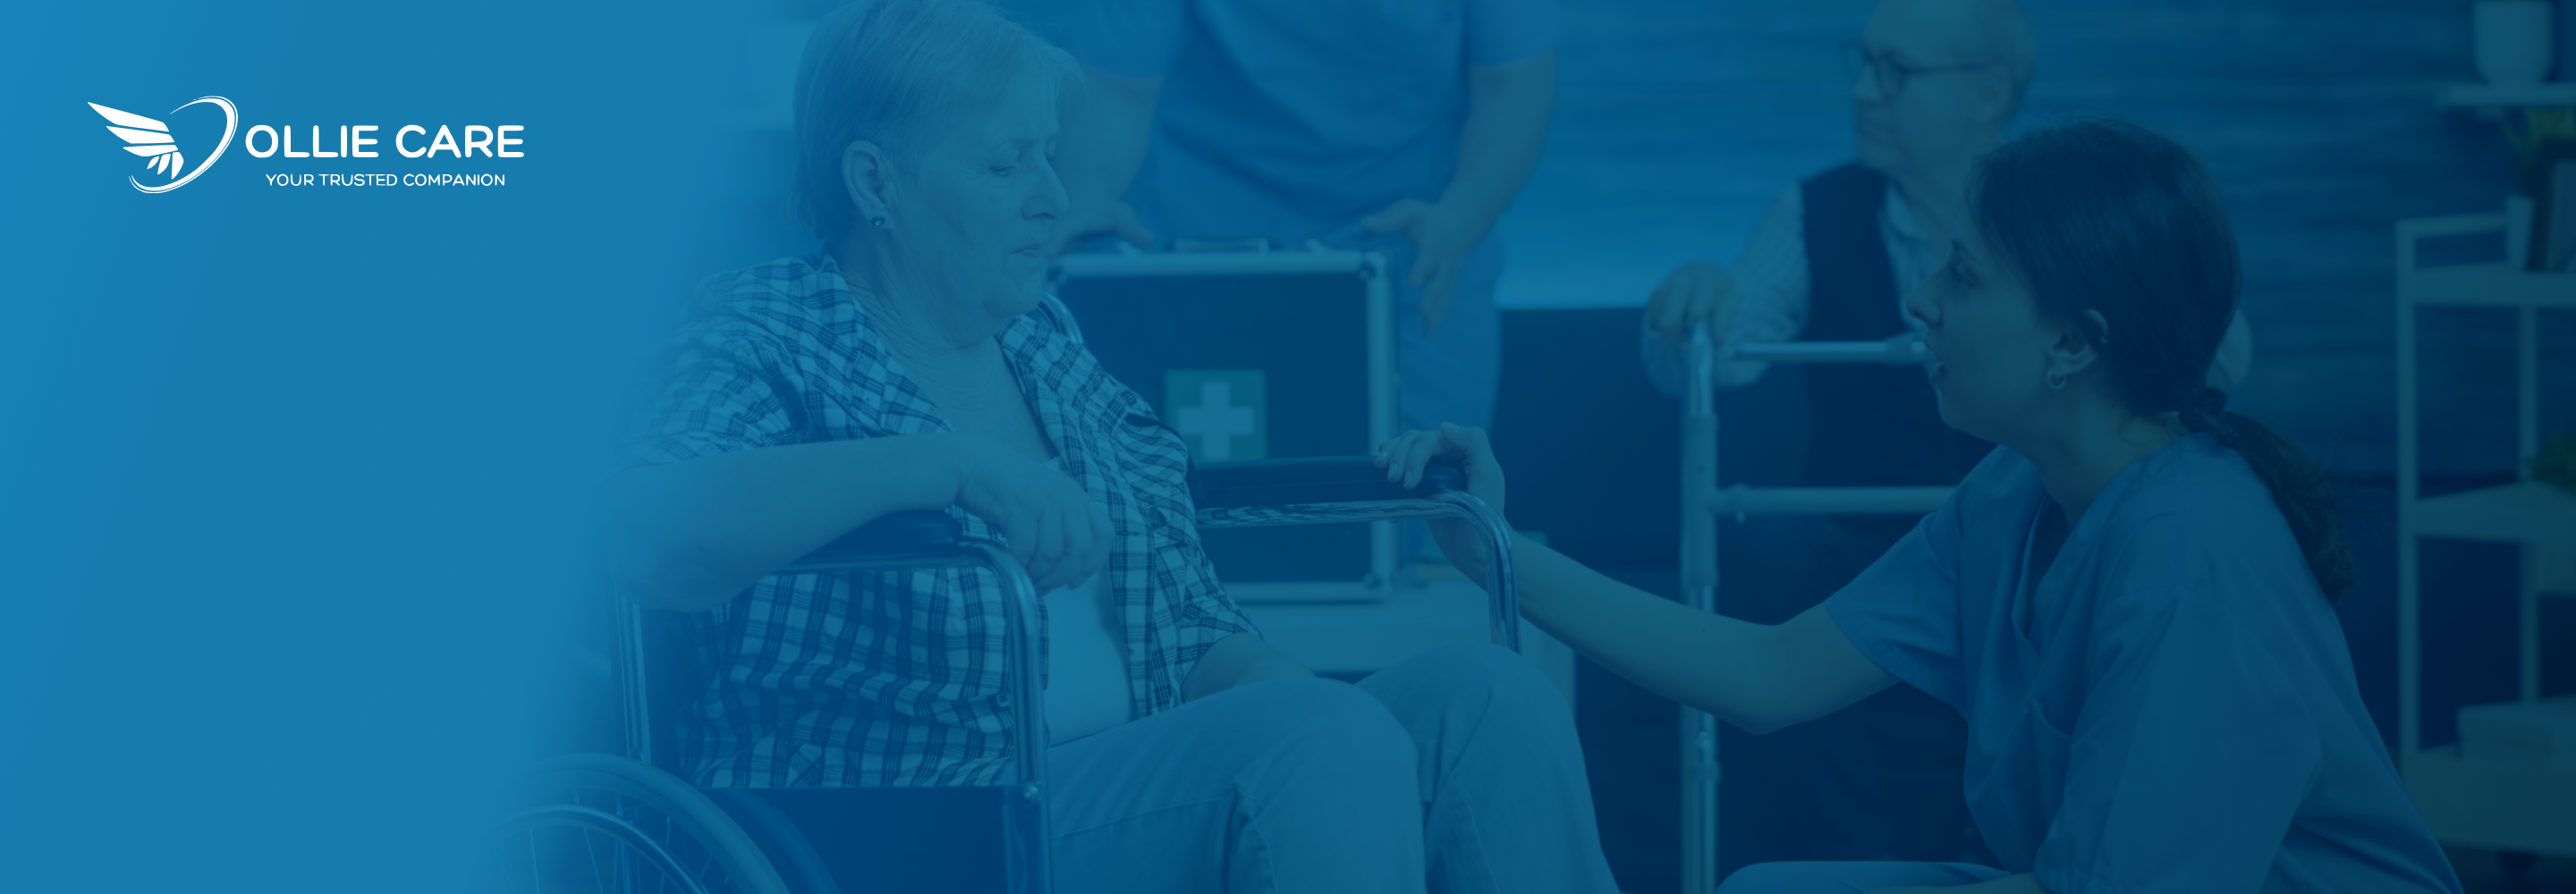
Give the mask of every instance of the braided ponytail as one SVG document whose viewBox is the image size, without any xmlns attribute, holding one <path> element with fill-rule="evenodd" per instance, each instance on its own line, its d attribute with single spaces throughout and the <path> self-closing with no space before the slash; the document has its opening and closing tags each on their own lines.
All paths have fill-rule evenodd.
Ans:
<svg viewBox="0 0 2576 894">
<path fill-rule="evenodd" d="M 2205 386 L 2207 371 L 2233 317 L 2241 280 L 2237 248 L 2223 200 L 2205 168 L 2179 145 L 2132 124 L 2089 119 L 2034 132 L 1996 149 L 1981 164 L 1969 197 L 1973 222 L 2020 263 L 2042 307 L 2066 320 L 2083 321 L 2097 311 L 2120 338 L 2114 343 L 2091 333 L 2125 402 L 2142 415 L 2175 414 L 2189 432 L 2206 432 L 2240 455 L 2267 485 L 2321 589 L 2331 600 L 2355 582 L 2353 562 L 2341 532 L 2339 500 L 2322 471 L 2296 443 L 2259 420 L 2225 410 L 2225 393 Z"/>
</svg>

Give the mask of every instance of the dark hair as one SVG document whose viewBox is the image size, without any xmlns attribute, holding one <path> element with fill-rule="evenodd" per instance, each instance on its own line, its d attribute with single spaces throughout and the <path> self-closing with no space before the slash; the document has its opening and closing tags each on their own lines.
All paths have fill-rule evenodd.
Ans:
<svg viewBox="0 0 2576 894">
<path fill-rule="evenodd" d="M 2243 457 L 2268 486 L 2324 593 L 2332 599 L 2354 582 L 2353 563 L 2341 533 L 2339 501 L 2323 473 L 2296 443 L 2262 422 L 2225 409 L 2224 393 L 2205 386 L 2207 371 L 2233 317 L 2241 280 L 2239 256 L 2224 202 L 2207 170 L 2181 146 L 2135 125 L 2109 120 L 2085 120 L 2036 131 L 2002 146 L 1984 159 L 1972 184 L 1968 209 L 1981 233 L 2017 263 L 2041 306 L 2078 328 L 2107 362 L 2119 394 L 2133 410 L 2144 414 L 2175 413 L 2191 432 L 2209 432 Z M 2109 331 L 2098 331 L 2085 312 L 2099 312 Z"/>
</svg>

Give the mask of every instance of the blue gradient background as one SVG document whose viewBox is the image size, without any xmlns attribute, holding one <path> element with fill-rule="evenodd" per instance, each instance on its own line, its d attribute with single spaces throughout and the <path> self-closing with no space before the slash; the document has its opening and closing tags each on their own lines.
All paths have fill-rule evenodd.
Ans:
<svg viewBox="0 0 2576 894">
<path fill-rule="evenodd" d="M 784 102 L 803 31 L 829 0 L 508 4 L 472 1 L 377 10 L 318 4 L 17 4 L 0 19 L 0 524 L 0 892 L 445 891 L 513 774 L 539 756 L 601 743 L 603 659 L 578 647 L 598 594 L 582 538 L 582 498 L 603 473 L 641 356 L 698 276 L 813 247 L 780 217 L 789 158 Z M 2472 81 L 2466 0 L 2028 0 L 2042 65 L 2023 125 L 2089 112 L 2126 116 L 2179 138 L 2210 162 L 2236 212 L 2259 348 L 2238 406 L 2280 424 L 2351 480 L 2369 514 L 2350 523 L 2366 582 L 2341 604 L 2364 693 L 2392 736 L 2395 720 L 2391 221 L 2401 217 L 2496 210 L 2512 184 L 2495 125 L 2432 106 L 2444 85 Z M 1832 50 L 1866 18 L 1871 1 L 1566 0 L 1557 104 L 1545 157 L 1500 227 L 1513 247 L 1500 298 L 1526 339 L 1506 360 L 1505 459 L 1626 439 L 1671 444 L 1671 405 L 1645 396 L 1626 316 L 1579 345 L 1561 320 L 1641 304 L 1655 281 L 1692 256 L 1729 261 L 1777 191 L 1849 156 L 1848 80 Z M 1633 891 L 1671 890 L 1676 797 L 1671 705 L 1587 664 L 1580 718 L 1611 859 Z M 2426 741 L 2447 742 L 2455 706 L 2513 697 L 2511 549 L 2453 542 L 2426 554 L 2443 594 L 2426 616 Z M 2462 487 L 2510 477 L 2510 340 L 2501 314 L 2427 313 L 2426 470 Z M 378 124 L 380 159 L 253 159 L 236 143 L 207 175 L 172 194 L 142 195 L 124 181 L 147 174 L 84 102 L 165 119 L 202 147 L 213 110 L 164 111 L 208 93 L 233 99 L 248 125 Z M 1592 487 L 1590 468 L 1515 467 L 1515 494 L 1580 493 L 1554 508 L 1516 496 L 1515 519 L 1645 588 L 1675 592 L 1670 492 L 1630 500 Z M 410 160 L 391 153 L 394 127 L 525 124 L 526 159 Z M 508 173 L 507 187 L 276 188 L 261 173 Z M 2568 321 L 2545 318 L 2543 428 L 2576 424 Z M 2545 693 L 2576 691 L 2576 610 L 2544 606 Z M 1637 412 L 1604 429 L 1560 406 L 1511 432 L 1514 410 L 1562 393 L 1636 397 Z M 1003 0 L 1042 30 L 1079 0 Z M 1625 540 L 1618 553 L 1584 554 L 1578 524 Z"/>
<path fill-rule="evenodd" d="M 328 5 L 88 4 L 13 8 L 0 32 L 1 108 L 0 380 L 9 396 L 0 452 L 0 862 L 8 891 L 448 891 L 474 830 L 496 816 L 498 787 L 534 756 L 561 748 L 563 664 L 586 660 L 559 645 L 584 593 L 581 502 L 602 469 L 638 339 L 659 330 L 693 278 L 736 261 L 691 253 L 707 201 L 707 147 L 739 110 L 707 62 L 732 25 L 673 3 L 517 4 L 467 2 L 367 11 Z M 159 114 L 207 93 L 232 98 L 250 124 L 380 124 L 380 159 L 253 159 L 236 143 L 206 175 L 173 193 L 146 196 L 124 181 L 144 172 L 85 101 L 169 121 L 193 166 L 222 121 L 210 106 Z M 525 124 L 525 159 L 411 160 L 390 152 L 395 127 Z M 263 172 L 508 173 L 507 187 L 275 188 Z"/>
</svg>

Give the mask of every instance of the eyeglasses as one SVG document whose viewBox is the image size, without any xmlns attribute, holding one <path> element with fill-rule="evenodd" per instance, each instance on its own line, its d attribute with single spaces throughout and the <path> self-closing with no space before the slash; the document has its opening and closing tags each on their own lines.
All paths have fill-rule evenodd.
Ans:
<svg viewBox="0 0 2576 894">
<path fill-rule="evenodd" d="M 1841 45 L 1842 62 L 1847 76 L 1856 80 L 1866 74 L 1873 75 L 1882 97 L 1892 100 L 1901 93 L 1909 78 L 1917 75 L 1964 72 L 1993 68 L 1993 64 L 1976 64 L 1930 67 L 1910 67 L 1880 59 L 1871 53 L 1856 40 L 1846 40 Z"/>
</svg>

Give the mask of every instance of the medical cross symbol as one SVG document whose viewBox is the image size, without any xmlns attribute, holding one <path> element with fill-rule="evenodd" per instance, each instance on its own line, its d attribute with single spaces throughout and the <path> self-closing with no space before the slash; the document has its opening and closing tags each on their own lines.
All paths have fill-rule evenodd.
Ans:
<svg viewBox="0 0 2576 894">
<path fill-rule="evenodd" d="M 1166 405 L 1173 428 L 1188 443 L 1197 461 L 1217 461 L 1265 458 L 1266 452 L 1263 412 L 1266 387 L 1262 370 L 1174 370 L 1166 371 Z"/>
<path fill-rule="evenodd" d="M 1232 400 L 1232 383 L 1224 381 L 1207 381 L 1200 384 L 1200 406 L 1180 408 L 1176 415 L 1176 430 L 1185 436 L 1200 439 L 1201 457 L 1210 460 L 1231 460 L 1233 439 L 1255 433 L 1254 413 L 1251 407 L 1233 405 Z"/>
</svg>

